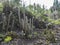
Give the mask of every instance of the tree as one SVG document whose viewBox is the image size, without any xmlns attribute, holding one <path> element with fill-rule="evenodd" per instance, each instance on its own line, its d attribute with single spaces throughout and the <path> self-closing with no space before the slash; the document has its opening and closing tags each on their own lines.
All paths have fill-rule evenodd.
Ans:
<svg viewBox="0 0 60 45">
<path fill-rule="evenodd" d="M 9 2 L 9 5 L 14 6 L 20 6 L 21 4 L 21 0 L 8 0 L 6 1 L 7 4 L 7 1 Z"/>
<path fill-rule="evenodd" d="M 55 7 L 55 10 L 57 10 L 59 6 L 58 0 L 54 0 L 53 6 Z"/>
</svg>

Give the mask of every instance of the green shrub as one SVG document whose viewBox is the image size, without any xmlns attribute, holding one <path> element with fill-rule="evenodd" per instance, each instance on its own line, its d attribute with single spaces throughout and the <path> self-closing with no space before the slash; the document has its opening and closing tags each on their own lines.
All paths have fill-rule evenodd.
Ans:
<svg viewBox="0 0 60 45">
<path fill-rule="evenodd" d="M 43 33 L 43 34 L 45 37 L 47 41 L 51 42 L 55 42 L 55 38 L 54 35 L 55 33 L 53 31 L 49 30 L 45 30 Z"/>
<path fill-rule="evenodd" d="M 8 42 L 12 40 L 12 37 L 10 36 L 6 36 L 4 40 L 4 42 Z"/>
<path fill-rule="evenodd" d="M 4 4 L 0 3 L 0 12 L 4 11 L 3 10 L 3 5 Z"/>
<path fill-rule="evenodd" d="M 30 40 L 32 38 L 32 34 L 29 34 L 28 37 Z"/>
<path fill-rule="evenodd" d="M 38 33 L 37 32 L 33 32 L 33 33 L 28 35 L 28 38 L 32 39 L 33 38 L 37 38 L 38 37 Z"/>
<path fill-rule="evenodd" d="M 9 32 L 8 31 L 6 36 L 11 36 L 13 38 L 18 38 L 19 37 L 17 33 L 13 31 Z"/>
<path fill-rule="evenodd" d="M 0 38 L 2 38 L 6 36 L 2 34 L 1 35 L 0 33 Z"/>
</svg>

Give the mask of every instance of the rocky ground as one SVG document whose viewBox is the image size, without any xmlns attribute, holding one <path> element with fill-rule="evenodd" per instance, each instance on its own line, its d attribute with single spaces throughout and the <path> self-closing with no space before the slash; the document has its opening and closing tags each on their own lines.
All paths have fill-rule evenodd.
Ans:
<svg viewBox="0 0 60 45">
<path fill-rule="evenodd" d="M 15 39 L 12 41 L 8 43 L 1 42 L 1 45 L 60 45 L 60 30 L 59 29 L 55 30 L 52 30 L 56 32 L 55 34 L 56 42 L 57 43 L 51 43 L 47 44 L 47 43 L 44 36 L 41 35 L 44 30 L 45 29 L 39 29 L 41 30 L 36 29 L 38 30 L 34 30 L 40 34 L 38 36 L 39 38 L 29 40 L 27 39 Z"/>
</svg>

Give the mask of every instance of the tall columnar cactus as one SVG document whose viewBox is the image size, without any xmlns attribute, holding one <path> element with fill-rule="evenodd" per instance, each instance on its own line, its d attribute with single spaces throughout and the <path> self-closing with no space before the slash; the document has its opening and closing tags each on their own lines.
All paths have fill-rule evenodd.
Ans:
<svg viewBox="0 0 60 45">
<path fill-rule="evenodd" d="M 34 16 L 32 19 L 32 25 L 31 23 L 33 29 L 33 20 Z"/>
<path fill-rule="evenodd" d="M 6 28 L 5 26 L 7 25 L 6 18 L 6 17 L 4 13 L 2 13 L 2 17 L 3 21 L 2 20 L 3 25 L 2 30 L 4 30 L 5 32 Z"/>
<path fill-rule="evenodd" d="M 29 19 L 29 22 L 31 28 L 31 19 Z"/>
<path fill-rule="evenodd" d="M 18 12 L 19 24 L 21 24 L 20 19 L 20 7 L 18 7 Z"/>
<path fill-rule="evenodd" d="M 8 31 L 10 24 L 9 26 L 11 16 L 12 14 L 12 13 L 11 11 L 8 17 L 8 19 L 7 30 Z"/>
<path fill-rule="evenodd" d="M 28 20 L 26 15 L 25 17 L 25 26 L 26 24 L 25 29 L 28 30 L 27 27 Z"/>
<path fill-rule="evenodd" d="M 24 19 L 20 19 L 22 20 L 22 27 L 24 30 Z"/>
<path fill-rule="evenodd" d="M 13 18 L 11 30 L 12 31 L 14 27 L 14 25 L 15 19 L 14 21 L 15 17 L 14 15 Z"/>
</svg>

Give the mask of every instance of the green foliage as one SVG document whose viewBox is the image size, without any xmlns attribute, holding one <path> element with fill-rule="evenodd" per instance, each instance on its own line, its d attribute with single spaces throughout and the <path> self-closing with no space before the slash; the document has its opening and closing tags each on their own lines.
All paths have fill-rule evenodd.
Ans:
<svg viewBox="0 0 60 45">
<path fill-rule="evenodd" d="M 32 38 L 32 34 L 29 34 L 28 37 L 30 40 Z"/>
<path fill-rule="evenodd" d="M 55 20 L 48 18 L 48 22 L 55 24 L 55 25 L 60 24 L 60 19 Z"/>
<path fill-rule="evenodd" d="M 5 37 L 4 42 L 8 42 L 12 40 L 12 37 L 10 36 L 6 36 L 6 39 Z"/>
<path fill-rule="evenodd" d="M 43 33 L 43 34 L 46 38 L 46 41 L 53 42 L 55 42 L 55 37 L 54 36 L 55 34 L 56 33 L 50 30 L 45 30 Z"/>
<path fill-rule="evenodd" d="M 12 5 L 19 6 L 20 6 L 20 4 L 21 0 L 10 0 L 10 4 L 12 1 Z"/>
<path fill-rule="evenodd" d="M 51 12 L 51 10 L 46 10 L 43 5 L 43 8 L 40 8 L 42 7 L 38 4 L 34 4 L 36 5 L 31 5 L 27 6 L 27 8 L 26 9 L 33 14 L 36 18 L 41 18 L 38 20 L 44 20 L 44 21 L 48 20 L 49 17 L 46 17 L 45 14 L 49 14 L 46 16 L 50 16 Z"/>
<path fill-rule="evenodd" d="M 33 33 L 28 35 L 29 40 L 30 39 L 38 37 L 38 33 L 37 32 L 33 32 Z"/>
<path fill-rule="evenodd" d="M 44 9 L 42 9 L 38 3 L 37 5 L 35 4 L 33 5 L 31 5 L 27 6 L 28 11 L 29 11 L 37 18 L 41 15 L 45 14 L 44 13 Z"/>
<path fill-rule="evenodd" d="M 0 12 L 4 11 L 3 10 L 3 5 L 4 4 L 0 3 Z"/>
<path fill-rule="evenodd" d="M 19 37 L 16 32 L 12 31 L 11 32 L 7 32 L 7 36 L 11 36 L 13 38 L 18 38 Z"/>
<path fill-rule="evenodd" d="M 38 33 L 36 32 L 32 33 L 35 35 L 33 35 L 35 39 L 36 38 L 38 37 Z"/>
<path fill-rule="evenodd" d="M 0 38 L 4 38 L 5 36 L 6 35 L 0 34 Z"/>
<path fill-rule="evenodd" d="M 56 20 L 55 19 L 55 24 L 60 24 L 60 19 Z"/>
<path fill-rule="evenodd" d="M 39 33 L 35 32 L 33 33 L 36 35 Z"/>
</svg>

